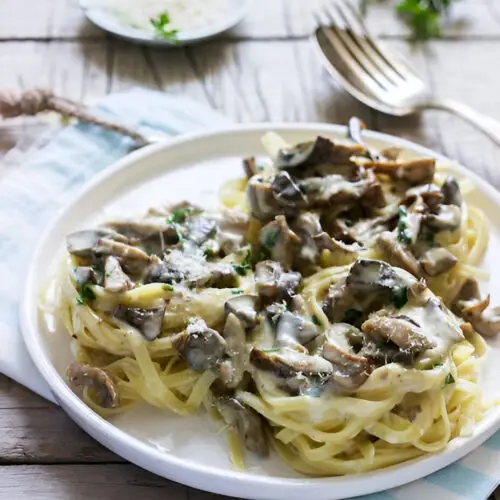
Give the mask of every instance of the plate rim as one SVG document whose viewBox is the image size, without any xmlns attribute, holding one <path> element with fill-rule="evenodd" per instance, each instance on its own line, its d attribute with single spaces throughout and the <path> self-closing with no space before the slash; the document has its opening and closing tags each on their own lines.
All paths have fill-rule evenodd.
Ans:
<svg viewBox="0 0 500 500">
<path fill-rule="evenodd" d="M 241 498 L 268 499 L 286 498 L 290 500 L 302 499 L 305 492 L 310 493 L 314 491 L 317 500 L 331 500 L 336 493 L 331 488 L 337 488 L 342 491 L 351 486 L 354 480 L 357 484 L 355 495 L 369 494 L 396 487 L 421 478 L 453 463 L 480 446 L 500 428 L 500 411 L 496 416 L 491 412 L 477 425 L 474 436 L 452 440 L 452 449 L 448 449 L 376 471 L 344 476 L 313 478 L 304 476 L 299 478 L 273 477 L 222 469 L 180 458 L 159 450 L 120 429 L 91 410 L 70 388 L 44 353 L 41 337 L 37 332 L 37 290 L 33 293 L 38 259 L 51 234 L 57 227 L 68 211 L 96 187 L 123 170 L 131 169 L 142 160 L 163 150 L 209 138 L 226 139 L 231 136 L 259 132 L 263 134 L 270 130 L 303 133 L 345 134 L 346 126 L 342 125 L 318 123 L 288 123 L 279 122 L 236 125 L 177 136 L 160 143 L 148 146 L 130 153 L 102 171 L 85 184 L 77 195 L 58 212 L 39 238 L 32 256 L 25 281 L 19 310 L 22 335 L 31 358 L 50 388 L 56 400 L 75 422 L 102 444 L 131 462 L 159 475 L 186 485 L 215 493 L 237 496 Z M 366 130 L 367 138 L 384 141 L 421 154 L 434 157 L 440 161 L 452 161 L 444 155 L 408 140 L 388 134 Z M 461 173 L 470 179 L 500 207 L 500 193 L 475 173 L 454 162 Z"/>
<path fill-rule="evenodd" d="M 178 35 L 178 43 L 174 43 L 170 41 L 155 37 L 140 29 L 129 26 L 123 25 L 111 14 L 107 14 L 104 9 L 91 5 L 86 5 L 90 0 L 78 0 L 78 5 L 86 17 L 93 25 L 106 32 L 125 40 L 135 43 L 158 47 L 171 48 L 182 47 L 192 43 L 198 43 L 210 39 L 231 29 L 243 21 L 253 5 L 254 0 L 238 0 L 242 4 L 234 8 L 234 12 L 224 16 L 221 21 L 210 24 L 204 28 L 186 30 Z"/>
</svg>

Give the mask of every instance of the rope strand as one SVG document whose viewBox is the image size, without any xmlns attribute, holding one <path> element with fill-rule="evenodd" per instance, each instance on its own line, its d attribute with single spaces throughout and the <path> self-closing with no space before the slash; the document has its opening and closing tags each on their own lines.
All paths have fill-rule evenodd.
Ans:
<svg viewBox="0 0 500 500">
<path fill-rule="evenodd" d="M 0 91 L 0 115 L 5 119 L 14 118 L 20 116 L 34 116 L 40 113 L 47 112 L 55 112 L 63 116 L 75 118 L 82 122 L 96 125 L 108 130 L 133 138 L 138 148 L 151 143 L 145 136 L 129 128 L 98 117 L 89 113 L 85 107 L 71 100 L 56 96 L 50 91 L 46 89 L 32 89 L 19 94 L 8 91 Z"/>
</svg>

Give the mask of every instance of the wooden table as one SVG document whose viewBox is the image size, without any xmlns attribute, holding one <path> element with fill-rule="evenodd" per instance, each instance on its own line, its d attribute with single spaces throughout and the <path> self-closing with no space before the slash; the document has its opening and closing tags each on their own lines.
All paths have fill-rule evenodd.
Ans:
<svg viewBox="0 0 500 500">
<path fill-rule="evenodd" d="M 459 119 L 447 114 L 428 112 L 419 117 L 391 118 L 365 108 L 332 84 L 313 55 L 308 38 L 314 28 L 314 6 L 312 0 L 256 0 L 254 9 L 238 28 L 222 38 L 200 46 L 167 51 L 147 49 L 114 40 L 86 22 L 74 0 L 0 0 L 0 88 L 26 89 L 43 85 L 57 93 L 77 100 L 90 101 L 109 92 L 139 86 L 187 95 L 216 108 L 236 121 L 316 121 L 343 123 L 353 114 L 360 116 L 371 128 L 407 137 L 456 159 L 500 188 L 500 149 Z M 0 498 L 18 499 L 29 498 L 57 500 L 102 499 L 207 499 L 212 496 L 167 481 L 127 463 L 95 442 L 76 426 L 61 410 L 0 375 Z M 457 3 L 455 12 L 459 21 L 445 29 L 442 38 L 415 50 L 405 40 L 406 30 L 395 18 L 388 2 L 374 5 L 369 12 L 369 22 L 374 32 L 384 38 L 388 46 L 407 54 L 438 95 L 456 98 L 500 119 L 500 3 L 495 0 L 464 0 Z M 28 132 L 44 126 L 40 119 L 24 119 L 0 124 L 0 156 Z"/>
</svg>

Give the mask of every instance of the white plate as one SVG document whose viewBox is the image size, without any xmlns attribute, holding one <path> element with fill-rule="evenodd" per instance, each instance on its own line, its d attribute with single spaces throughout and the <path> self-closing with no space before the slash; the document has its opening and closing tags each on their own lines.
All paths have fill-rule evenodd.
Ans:
<svg viewBox="0 0 500 500">
<path fill-rule="evenodd" d="M 275 130 L 291 143 L 306 140 L 320 134 L 334 138 L 345 137 L 345 127 L 316 124 L 282 125 L 258 124 L 235 127 L 230 130 L 209 132 L 178 138 L 167 144 L 157 144 L 132 153 L 96 177 L 63 212 L 43 236 L 30 265 L 21 312 L 22 329 L 29 352 L 60 404 L 77 423 L 98 441 L 126 459 L 164 477 L 198 488 L 218 493 L 246 498 L 276 500 L 303 500 L 304 496 L 318 500 L 332 500 L 370 493 L 401 485 L 433 472 L 459 459 L 481 444 L 500 427 L 500 408 L 490 411 L 471 436 L 452 441 L 445 451 L 376 472 L 342 477 L 312 479 L 294 473 L 275 456 L 263 462 L 252 461 L 247 472 L 235 472 L 230 467 L 224 436 L 217 432 L 217 425 L 205 414 L 188 417 L 178 417 L 167 412 L 141 406 L 109 423 L 94 413 L 68 387 L 62 375 L 71 358 L 68 335 L 59 330 L 49 335 L 42 316 L 37 309 L 38 292 L 46 281 L 55 257 L 62 249 L 65 235 L 73 230 L 110 216 L 138 213 L 153 205 L 190 199 L 196 202 L 209 204 L 215 202 L 217 191 L 223 181 L 241 176 L 241 157 L 251 154 L 260 155 L 265 154 L 259 139 L 266 131 Z M 500 194 L 475 175 L 458 166 L 453 169 L 458 178 L 469 177 L 478 188 L 474 193 L 465 195 L 466 200 L 483 209 L 491 222 L 492 239 L 484 266 L 492 272 L 491 289 L 494 301 L 500 299 L 500 266 L 494 264 L 494 254 L 498 255 L 500 247 Z M 484 392 L 490 398 L 500 396 L 500 344 L 497 340 L 489 353 L 485 369 Z M 411 154 L 441 156 L 409 142 L 381 134 L 367 132 L 368 142 L 375 146 L 400 145 Z"/>
<path fill-rule="evenodd" d="M 204 40 L 209 39 L 230 29 L 237 25 L 245 16 L 251 7 L 253 0 L 230 0 L 230 6 L 217 22 L 212 23 L 203 28 L 199 28 L 179 31 L 176 42 L 158 38 L 146 31 L 128 25 L 99 5 L 105 1 L 97 0 L 79 0 L 80 6 L 89 20 L 98 27 L 120 38 L 144 45 L 160 47 L 177 47 L 200 42 Z"/>
</svg>

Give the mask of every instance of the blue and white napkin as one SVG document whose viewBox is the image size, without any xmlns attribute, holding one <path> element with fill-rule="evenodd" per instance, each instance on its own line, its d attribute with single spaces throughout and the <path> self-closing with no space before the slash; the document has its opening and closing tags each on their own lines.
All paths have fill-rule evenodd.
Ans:
<svg viewBox="0 0 500 500">
<path fill-rule="evenodd" d="M 23 343 L 19 327 L 18 307 L 27 264 L 40 234 L 62 206 L 69 201 L 85 182 L 128 152 L 132 145 L 129 139 L 94 126 L 79 124 L 63 129 L 45 146 L 19 166 L 0 172 L 0 371 L 46 398 L 54 402 L 51 392 L 33 365 Z M 146 134 L 171 136 L 210 127 L 221 127 L 231 122 L 206 106 L 181 97 L 150 91 L 136 89 L 126 92 L 107 96 L 93 110 L 103 116 L 126 124 Z M 381 493 L 365 496 L 362 500 L 485 500 L 500 482 L 500 431 L 485 444 L 458 462 L 419 481 Z"/>
</svg>

